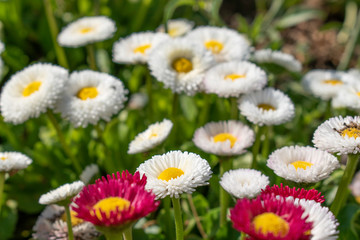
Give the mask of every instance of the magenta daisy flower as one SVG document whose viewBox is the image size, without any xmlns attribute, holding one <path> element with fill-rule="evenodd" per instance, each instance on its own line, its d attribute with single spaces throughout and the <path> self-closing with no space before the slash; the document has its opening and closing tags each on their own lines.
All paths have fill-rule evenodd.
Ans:
<svg viewBox="0 0 360 240">
<path fill-rule="evenodd" d="M 323 203 L 325 200 L 324 196 L 318 191 L 314 189 L 308 190 L 301 188 L 296 189 L 295 187 L 291 188 L 288 186 L 284 187 L 282 183 L 281 182 L 280 187 L 276 185 L 272 186 L 273 187 L 268 186 L 264 189 L 262 191 L 261 195 L 263 196 L 269 194 L 273 194 L 276 196 L 281 196 L 286 198 L 288 197 L 292 197 L 295 199 L 299 199 L 312 200 L 319 203 Z"/>
<path fill-rule="evenodd" d="M 72 209 L 77 213 L 76 217 L 92 223 L 107 236 L 107 230 L 112 232 L 116 231 L 120 233 L 130 227 L 134 222 L 143 217 L 156 210 L 160 202 L 155 201 L 155 195 L 150 191 L 145 190 L 146 178 L 144 174 L 141 178 L 139 172 L 137 172 L 133 175 L 126 171 L 121 174 L 120 173 L 109 175 L 100 179 L 96 180 L 95 184 L 91 184 L 84 188 L 74 200 L 76 206 Z"/>
<path fill-rule="evenodd" d="M 233 223 L 233 227 L 237 230 L 249 235 L 247 239 L 265 240 L 287 240 L 302 239 L 300 240 L 310 239 L 311 235 L 309 233 L 312 227 L 312 223 L 306 222 L 307 217 L 302 217 L 304 212 L 301 206 L 295 206 L 293 201 L 286 201 L 285 198 L 274 198 L 268 195 L 251 200 L 247 199 L 242 199 L 238 200 L 234 208 L 230 210 L 230 217 Z"/>
</svg>

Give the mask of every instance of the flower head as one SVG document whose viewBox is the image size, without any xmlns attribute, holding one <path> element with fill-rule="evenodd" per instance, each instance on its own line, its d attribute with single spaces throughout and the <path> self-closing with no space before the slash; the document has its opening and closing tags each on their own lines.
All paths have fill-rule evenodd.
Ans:
<svg viewBox="0 0 360 240">
<path fill-rule="evenodd" d="M 165 154 L 155 156 L 141 164 L 138 168 L 139 173 L 146 175 L 148 180 L 145 188 L 153 191 L 157 198 L 164 198 L 167 196 L 179 198 L 181 194 L 194 192 L 196 187 L 200 186 L 207 185 L 212 173 L 210 166 L 207 161 L 203 159 L 198 155 L 192 153 L 177 151 L 171 151 Z"/>
<path fill-rule="evenodd" d="M 252 146 L 255 139 L 254 131 L 247 126 L 242 123 L 238 121 L 232 120 L 227 121 L 217 122 L 212 122 L 208 123 L 203 127 L 196 130 L 194 134 L 193 141 L 197 147 L 208 153 L 215 154 L 221 156 L 226 156 L 239 155 L 245 152 L 248 147 Z"/>
<path fill-rule="evenodd" d="M 23 154 L 18 152 L 0 152 L 0 172 L 5 172 L 14 173 L 18 171 L 19 170 L 27 168 L 32 162 L 30 158 Z"/>
<path fill-rule="evenodd" d="M 346 107 L 350 109 L 359 110 L 360 108 L 360 81 L 356 81 L 356 82 L 352 84 L 348 84 L 340 88 L 339 89 L 336 94 L 332 99 L 332 103 L 331 101 L 333 107 L 336 108 Z"/>
<path fill-rule="evenodd" d="M 46 205 L 53 204 L 66 205 L 70 203 L 72 198 L 80 192 L 84 186 L 84 183 L 81 181 L 76 181 L 70 184 L 65 184 L 47 193 L 42 195 L 39 200 L 39 203 L 42 204 Z"/>
<path fill-rule="evenodd" d="M 292 55 L 279 51 L 273 51 L 270 49 L 263 49 L 261 50 L 255 51 L 253 58 L 256 63 L 272 63 L 280 66 L 292 72 L 300 72 L 302 68 L 301 63 L 297 60 Z"/>
<path fill-rule="evenodd" d="M 168 33 L 168 35 L 174 38 L 177 37 L 179 37 L 185 34 L 190 31 L 193 28 L 194 24 L 195 23 L 186 19 L 172 19 L 167 21 Z M 160 25 L 156 30 L 159 32 L 165 32 L 165 30 L 164 25 Z"/>
<path fill-rule="evenodd" d="M 92 17 L 84 17 L 77 20 L 73 22 L 64 28 L 60 33 L 57 38 L 59 45 L 67 47 L 79 47 L 84 46 L 88 44 L 105 40 L 111 38 L 116 31 L 116 27 L 115 22 L 107 17 L 103 16 L 94 16 Z"/>
</svg>

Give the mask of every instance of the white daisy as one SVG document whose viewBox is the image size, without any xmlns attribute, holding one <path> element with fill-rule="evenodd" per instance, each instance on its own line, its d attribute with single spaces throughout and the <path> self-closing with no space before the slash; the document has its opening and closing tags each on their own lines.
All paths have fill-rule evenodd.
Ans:
<svg viewBox="0 0 360 240">
<path fill-rule="evenodd" d="M 262 90 L 254 92 L 248 94 L 243 96 L 239 101 L 239 107 L 241 114 L 245 116 L 249 121 L 260 126 L 267 125 L 278 125 L 289 121 L 293 118 L 295 114 L 295 110 L 294 105 L 289 97 L 280 91 L 272 88 L 267 88 Z"/>
<path fill-rule="evenodd" d="M 360 80 L 360 70 L 358 69 L 350 69 L 346 72 L 349 73 L 351 75 L 358 81 Z"/>
<path fill-rule="evenodd" d="M 190 31 L 193 28 L 194 24 L 195 23 L 186 19 L 172 19 L 167 21 L 168 33 L 171 37 L 178 37 L 183 35 Z M 156 30 L 156 31 L 161 32 L 165 32 L 165 30 L 164 25 L 160 25 Z"/>
<path fill-rule="evenodd" d="M 146 189 L 150 190 L 155 194 L 157 198 L 164 198 L 167 196 L 179 198 L 181 194 L 194 192 L 196 187 L 200 186 L 207 185 L 212 173 L 210 166 L 206 160 L 202 159 L 199 155 L 192 153 L 177 151 L 171 151 L 165 154 L 155 156 L 141 164 L 138 168 L 139 173 L 146 175 L 147 179 Z"/>
<path fill-rule="evenodd" d="M 81 174 L 79 178 L 84 184 L 88 184 L 91 179 L 98 173 L 99 173 L 99 169 L 98 165 L 94 164 L 89 164 L 91 165 L 86 166 L 82 173 Z"/>
<path fill-rule="evenodd" d="M 68 71 L 63 68 L 49 64 L 37 63 L 26 68 L 13 75 L 5 85 L 2 91 L 0 100 L 1 112 L 5 122 L 11 122 L 15 124 L 20 124 L 31 118 L 37 117 L 42 113 L 46 112 L 49 108 L 52 109 L 62 93 L 65 85 L 68 80 Z"/>
<path fill-rule="evenodd" d="M 32 162 L 30 158 L 23 154 L 18 152 L 0 152 L 0 172 L 15 172 L 19 170 L 27 168 Z"/>
<path fill-rule="evenodd" d="M 39 200 L 39 203 L 45 205 L 54 204 L 56 203 L 62 205 L 61 203 L 67 204 L 69 203 L 71 198 L 72 198 L 80 192 L 85 185 L 82 181 L 76 181 L 70 184 L 65 184 L 47 193 L 42 195 Z"/>
<path fill-rule="evenodd" d="M 331 153 L 338 153 L 339 155 L 350 154 L 355 154 L 360 153 L 360 117 L 358 116 L 353 117 L 349 116 L 344 118 L 341 116 L 331 118 L 320 125 L 316 130 L 314 134 L 313 141 L 314 145 L 318 148 Z"/>
<path fill-rule="evenodd" d="M 249 55 L 250 48 L 248 40 L 241 34 L 236 31 L 232 29 L 209 26 L 203 26 L 195 29 L 187 34 L 186 38 L 190 41 L 196 43 L 201 44 L 207 48 L 214 56 L 217 62 L 222 62 L 227 61 L 248 59 Z"/>
<path fill-rule="evenodd" d="M 67 85 L 62 97 L 58 102 L 57 107 L 57 111 L 61 112 L 63 117 L 69 119 L 72 124 L 76 127 L 80 126 L 85 127 L 89 124 L 96 124 L 101 119 L 109 122 L 112 115 L 117 113 L 124 107 L 124 103 L 127 99 L 126 95 L 128 92 L 124 87 L 123 83 L 118 79 L 105 73 L 102 73 L 89 70 L 82 70 L 84 71 L 74 72 L 70 75 L 70 79 Z"/>
<path fill-rule="evenodd" d="M 71 23 L 63 29 L 60 33 L 57 38 L 59 45 L 67 47 L 77 47 L 84 46 L 91 43 L 102 41 L 108 39 L 112 37 L 116 30 L 116 25 L 114 21 L 107 17 L 103 16 L 95 16 L 91 17 L 84 17 L 77 20 Z"/>
<path fill-rule="evenodd" d="M 250 147 L 253 144 L 255 137 L 254 131 L 247 126 L 242 123 L 238 121 L 232 120 L 227 121 L 217 122 L 211 122 L 200 128 L 195 131 L 193 139 L 194 144 L 205 152 L 215 154 L 221 156 L 226 156 L 239 155 L 246 152 L 246 148 Z"/>
<path fill-rule="evenodd" d="M 253 198 L 260 194 L 262 189 L 264 189 L 269 183 L 269 178 L 263 174 L 259 171 L 251 169 L 239 169 L 235 170 L 232 170 L 225 172 L 220 181 L 220 185 L 230 194 L 236 198 Z"/>
<path fill-rule="evenodd" d="M 254 64 L 248 62 L 242 61 L 237 62 L 229 62 L 221 63 L 211 68 L 207 72 L 204 79 L 203 83 L 205 92 L 210 93 L 214 93 L 221 97 L 239 97 L 240 94 L 246 93 L 262 89 L 266 85 L 267 81 L 267 77 L 265 72 Z"/>
<path fill-rule="evenodd" d="M 150 125 L 145 131 L 138 134 L 132 142 L 130 142 L 129 147 L 128 154 L 133 154 L 138 153 L 145 152 L 161 144 L 168 136 L 173 126 L 173 124 L 170 120 L 166 119 L 165 119 L 161 122 L 157 122 L 153 124 Z"/>
<path fill-rule="evenodd" d="M 359 203 L 360 203 L 360 171 L 358 171 L 355 176 L 353 180 L 352 181 L 351 185 L 349 187 L 351 191 L 353 196 L 354 196 L 356 201 Z"/>
<path fill-rule="evenodd" d="M 304 210 L 303 217 L 308 217 L 306 222 L 312 222 L 311 236 L 310 240 L 327 240 L 338 239 L 338 235 L 339 231 L 337 229 L 338 225 L 339 225 L 333 213 L 326 207 L 321 206 L 321 204 L 311 200 L 300 199 L 295 199 L 294 203 L 301 206 Z"/>
<path fill-rule="evenodd" d="M 346 85 L 340 88 L 339 89 L 335 97 L 332 98 L 332 105 L 334 108 L 338 108 L 345 107 L 356 110 L 360 109 L 360 80 L 350 85 Z"/>
<path fill-rule="evenodd" d="M 356 78 L 350 74 L 345 72 L 338 71 L 332 70 L 323 70 L 318 69 L 307 72 L 302 79 L 302 83 L 305 90 L 309 92 L 315 96 L 320 98 L 324 100 L 328 100 L 333 97 L 335 97 L 339 90 L 341 88 L 346 85 L 352 84 L 356 82 Z"/>
<path fill-rule="evenodd" d="M 194 44 L 190 41 L 185 39 L 173 39 L 175 40 L 166 41 L 153 50 L 149 60 L 149 67 L 153 76 L 159 81 L 164 83 L 165 88 L 169 88 L 174 92 L 179 93 L 184 92 L 189 95 L 193 95 L 198 89 L 204 77 L 205 71 L 215 63 L 211 53 L 204 48 L 203 46 Z"/>
<path fill-rule="evenodd" d="M 163 33 L 145 32 L 140 32 L 138 33 L 134 33 L 129 36 L 121 39 L 114 44 L 113 49 L 113 61 L 117 63 L 128 63 L 132 64 L 139 63 L 146 63 L 151 52 L 155 48 L 164 41 L 169 39 L 168 35 Z"/>
<path fill-rule="evenodd" d="M 253 58 L 256 63 L 271 63 L 276 64 L 292 72 L 300 72 L 302 68 L 302 64 L 291 55 L 280 51 L 273 51 L 270 49 L 263 49 L 261 50 L 255 51 Z"/>
<path fill-rule="evenodd" d="M 291 146 L 289 147 L 284 147 L 273 152 L 269 157 L 267 162 L 267 166 L 273 170 L 275 174 L 287 180 L 300 183 L 316 183 L 326 178 L 336 169 L 340 166 L 338 161 L 336 157 L 329 153 L 315 148 L 309 147 Z"/>
<path fill-rule="evenodd" d="M 65 208 L 57 205 L 48 205 L 44 210 L 38 218 L 33 228 L 34 232 L 32 236 L 34 239 L 43 240 L 68 240 L 68 232 L 65 213 Z M 74 239 L 81 240 L 89 240 L 97 238 L 100 234 L 91 223 L 82 221 L 81 219 L 75 217 L 75 212 L 71 211 L 71 217 L 72 227 Z"/>
</svg>

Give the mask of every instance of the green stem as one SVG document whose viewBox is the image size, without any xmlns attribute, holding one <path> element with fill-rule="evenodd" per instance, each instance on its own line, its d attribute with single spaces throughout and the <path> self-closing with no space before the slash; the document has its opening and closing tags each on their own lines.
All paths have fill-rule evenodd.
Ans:
<svg viewBox="0 0 360 240">
<path fill-rule="evenodd" d="M 243 232 L 241 232 L 240 240 L 245 240 L 246 238 L 246 234 Z"/>
<path fill-rule="evenodd" d="M 95 71 L 99 70 L 97 68 L 95 54 L 95 49 L 94 44 L 88 44 L 87 46 L 86 44 L 86 48 L 89 64 L 91 69 Z"/>
<path fill-rule="evenodd" d="M 151 122 L 152 122 L 154 114 L 153 113 L 153 105 L 152 88 L 152 79 L 151 75 L 149 71 L 150 70 L 146 68 L 146 87 L 148 98 L 148 117 L 149 117 Z"/>
<path fill-rule="evenodd" d="M 262 28 L 263 30 L 267 30 L 269 26 L 270 26 L 273 21 L 273 20 L 281 8 L 282 4 L 283 4 L 284 0 L 273 0 L 269 10 L 266 14 L 263 19 L 263 23 Z"/>
<path fill-rule="evenodd" d="M 222 226 L 226 224 L 227 218 L 227 212 L 229 201 L 229 195 L 221 186 L 220 189 L 220 226 Z M 226 159 L 221 159 L 219 160 L 220 168 L 220 178 L 222 177 L 224 173 L 232 168 L 232 159 L 230 158 L 224 158 Z"/>
<path fill-rule="evenodd" d="M 72 227 L 71 216 L 69 204 L 68 206 L 66 203 L 65 207 L 66 217 L 68 232 L 68 238 L 69 240 L 73 240 L 74 239 Z"/>
<path fill-rule="evenodd" d="M 130 240 L 134 239 L 132 237 L 132 227 L 130 227 L 126 229 L 123 233 L 124 240 Z"/>
<path fill-rule="evenodd" d="M 201 235 L 202 239 L 208 239 L 208 237 L 201 223 L 201 221 L 196 209 L 195 205 L 193 201 L 192 195 L 191 194 L 187 194 L 188 199 L 190 207 L 195 219 L 197 227 Z"/>
<path fill-rule="evenodd" d="M 64 49 L 57 44 L 58 29 L 51 4 L 51 0 L 43 0 L 47 19 L 47 20 L 50 30 L 54 48 L 58 61 L 60 65 L 66 68 L 69 68 L 69 66 L 65 53 Z"/>
<path fill-rule="evenodd" d="M 219 15 L 220 8 L 222 3 L 222 0 L 212 0 L 211 17 L 211 25 L 221 25 L 222 23 L 222 21 Z"/>
<path fill-rule="evenodd" d="M 262 156 L 263 158 L 267 158 L 267 157 L 269 153 L 270 143 L 269 134 L 270 130 L 270 126 L 264 126 L 263 129 L 264 127 L 263 133 L 265 137 L 265 138 L 263 142 L 262 151 Z"/>
<path fill-rule="evenodd" d="M 163 199 L 163 203 L 165 212 L 166 226 L 166 230 L 167 238 L 169 239 L 173 239 L 174 234 L 173 231 L 173 227 L 172 225 L 173 221 L 171 220 L 171 216 L 170 212 L 171 202 L 170 197 L 166 197 Z"/>
<path fill-rule="evenodd" d="M 203 94 L 204 98 L 204 102 L 202 107 L 201 110 L 201 114 L 199 116 L 199 122 L 198 120 L 199 126 L 203 126 L 206 122 L 207 124 L 209 114 L 210 106 L 211 95 L 209 94 Z"/>
<path fill-rule="evenodd" d="M 94 127 L 97 133 L 99 141 L 103 145 L 105 152 L 104 164 L 107 172 L 111 173 L 115 171 L 118 169 L 115 162 L 114 163 L 115 158 L 113 158 L 112 153 L 108 146 L 107 145 L 103 135 L 104 135 L 103 132 L 98 122 L 98 124 L 94 125 Z"/>
<path fill-rule="evenodd" d="M 256 127 L 256 137 L 255 142 L 252 149 L 252 160 L 251 169 L 257 169 L 257 156 L 259 152 L 261 141 L 261 137 L 263 133 L 263 127 L 257 126 Z"/>
<path fill-rule="evenodd" d="M 0 172 L 0 215 L 1 217 L 1 212 L 3 200 L 2 198 L 3 198 L 4 187 L 5 183 L 5 172 Z"/>
<path fill-rule="evenodd" d="M 239 115 L 238 110 L 237 102 L 237 98 L 233 97 L 232 96 L 230 100 L 231 106 L 231 119 L 233 119 L 237 120 Z"/>
<path fill-rule="evenodd" d="M 179 94 L 175 93 L 173 93 L 172 113 L 172 120 L 173 124 L 172 133 L 172 141 L 174 145 L 176 145 L 178 140 L 177 133 L 178 127 L 177 116 L 179 105 Z"/>
<path fill-rule="evenodd" d="M 65 138 L 57 121 L 55 117 L 51 111 L 50 110 L 46 112 L 49 119 L 56 131 L 59 138 L 60 143 L 62 146 L 65 152 L 72 162 L 77 173 L 80 174 L 82 170 L 82 168 L 77 158 L 75 158 L 71 152 L 69 147 L 66 142 Z"/>
<path fill-rule="evenodd" d="M 349 154 L 345 170 L 337 190 L 335 198 L 330 208 L 330 209 L 336 217 L 337 216 L 339 212 L 346 202 L 347 199 L 349 194 L 349 190 L 348 187 L 352 179 L 357 167 L 359 159 L 359 154 Z"/>
<path fill-rule="evenodd" d="M 180 203 L 180 198 L 177 198 L 173 197 L 172 200 L 173 205 L 175 222 L 176 234 L 176 240 L 182 240 L 184 239 L 183 228 L 183 222 Z"/>
<path fill-rule="evenodd" d="M 356 24 L 354 29 L 352 30 L 350 38 L 346 46 L 337 69 L 340 70 L 345 70 L 348 66 L 353 53 L 356 45 L 360 30 L 360 11 L 359 9 L 357 16 Z"/>
<path fill-rule="evenodd" d="M 106 240 L 123 240 L 123 233 L 121 232 L 109 231 L 107 232 L 103 232 L 105 236 Z"/>
</svg>

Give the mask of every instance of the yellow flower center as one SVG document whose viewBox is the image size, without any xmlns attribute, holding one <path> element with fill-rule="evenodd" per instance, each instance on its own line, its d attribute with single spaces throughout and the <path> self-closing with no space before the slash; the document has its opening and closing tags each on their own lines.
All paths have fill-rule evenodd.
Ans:
<svg viewBox="0 0 360 240">
<path fill-rule="evenodd" d="M 359 98 L 360 96 L 360 92 L 357 92 L 356 94 Z"/>
<path fill-rule="evenodd" d="M 263 103 L 259 104 L 258 103 L 257 107 L 265 111 L 274 110 L 272 111 L 276 110 L 276 108 L 269 104 Z"/>
<path fill-rule="evenodd" d="M 94 211 L 95 209 L 95 214 L 98 219 L 102 220 L 102 215 L 101 212 L 106 213 L 105 214 L 108 219 L 110 217 L 111 212 L 116 212 L 116 210 L 120 211 L 127 210 L 130 206 L 130 201 L 120 197 L 109 197 L 104 199 L 103 199 L 96 203 L 93 207 Z"/>
<path fill-rule="evenodd" d="M 77 96 L 79 98 L 82 100 L 87 100 L 89 98 L 94 98 L 98 96 L 98 92 L 96 87 L 85 87 L 78 91 Z"/>
<path fill-rule="evenodd" d="M 145 54 L 146 51 L 150 48 L 151 48 L 151 44 L 144 44 L 146 45 L 142 45 L 138 47 L 133 50 L 134 53 L 138 53 Z"/>
<path fill-rule="evenodd" d="M 158 177 L 158 179 L 168 181 L 172 179 L 175 179 L 183 175 L 184 173 L 184 171 L 178 168 L 171 167 L 166 169 L 163 172 L 162 171 Z"/>
<path fill-rule="evenodd" d="M 157 137 L 159 135 L 156 133 L 152 132 L 150 136 L 149 137 L 150 139 L 154 137 Z"/>
<path fill-rule="evenodd" d="M 355 197 L 355 199 L 360 205 L 360 196 L 356 196 L 358 197 Z"/>
<path fill-rule="evenodd" d="M 260 232 L 264 235 L 266 236 L 270 233 L 274 235 L 274 236 L 278 236 L 283 237 L 287 235 L 289 231 L 289 224 L 284 219 L 279 216 L 275 214 L 270 212 L 266 212 L 256 216 L 253 220 L 252 222 L 254 226 L 256 232 Z"/>
<path fill-rule="evenodd" d="M 176 37 L 178 30 L 177 28 L 172 28 L 168 30 L 168 34 L 172 37 Z"/>
<path fill-rule="evenodd" d="M 352 127 L 348 128 L 347 128 L 343 130 L 342 131 L 341 133 L 342 137 L 348 136 L 349 138 L 353 138 L 352 137 L 356 139 L 358 137 L 360 137 L 360 129 Z"/>
<path fill-rule="evenodd" d="M 223 47 L 223 44 L 215 40 L 210 40 L 204 43 L 205 46 L 208 50 L 212 51 L 213 54 L 218 54 L 222 51 Z"/>
<path fill-rule="evenodd" d="M 86 34 L 94 30 L 93 29 L 92 27 L 85 27 L 81 29 L 80 30 L 81 35 L 82 34 Z"/>
<path fill-rule="evenodd" d="M 309 162 L 303 161 L 296 161 L 290 164 L 294 166 L 297 171 L 299 167 L 300 168 L 301 168 L 305 170 L 309 167 L 309 168 L 313 165 L 315 164 Z"/>
<path fill-rule="evenodd" d="M 185 58 L 181 57 L 173 61 L 172 65 L 173 69 L 174 69 L 179 73 L 186 73 L 190 72 L 193 68 L 192 62 L 189 60 Z"/>
<path fill-rule="evenodd" d="M 71 211 L 70 209 L 71 221 L 72 226 L 75 226 L 79 224 L 83 223 L 83 220 L 79 218 L 76 217 L 76 211 L 75 213 L 72 209 Z M 61 217 L 61 219 L 65 222 L 67 221 L 66 217 L 66 213 L 64 213 Z"/>
<path fill-rule="evenodd" d="M 247 75 L 232 74 L 228 74 L 230 75 L 226 75 L 225 78 L 226 79 L 232 79 L 230 80 L 235 81 L 237 79 L 241 78 L 245 78 L 246 76 Z"/>
<path fill-rule="evenodd" d="M 215 135 L 213 138 L 214 142 L 221 142 L 230 141 L 230 147 L 232 148 L 236 142 L 237 140 L 237 138 L 231 134 L 227 133 L 222 133 Z"/>
<path fill-rule="evenodd" d="M 340 80 L 336 79 L 329 79 L 327 80 L 323 80 L 323 83 L 333 85 L 340 85 L 344 83 Z"/>
<path fill-rule="evenodd" d="M 6 160 L 8 158 L 6 157 L 0 157 L 1 160 Z"/>
<path fill-rule="evenodd" d="M 26 97 L 30 96 L 30 95 L 39 90 L 39 89 L 42 84 L 43 83 L 39 81 L 35 81 L 33 82 L 32 82 L 25 87 L 22 93 L 23 96 Z"/>
</svg>

